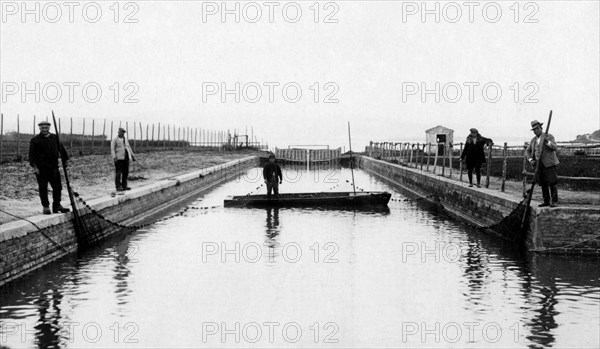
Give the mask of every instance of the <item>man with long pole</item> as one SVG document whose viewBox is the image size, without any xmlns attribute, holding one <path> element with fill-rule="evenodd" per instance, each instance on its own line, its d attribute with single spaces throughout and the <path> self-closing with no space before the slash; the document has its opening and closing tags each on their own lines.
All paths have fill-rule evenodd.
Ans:
<svg viewBox="0 0 600 349">
<path fill-rule="evenodd" d="M 557 166 L 559 163 L 556 153 L 558 147 L 552 134 L 547 131 L 543 135 L 542 126 L 543 124 L 536 120 L 531 122 L 532 130 L 535 134 L 528 146 L 526 151 L 529 163 L 536 168 L 536 176 L 533 180 L 541 186 L 543 197 L 543 203 L 538 206 L 543 207 L 556 207 L 558 202 L 558 193 L 557 186 L 558 182 L 557 175 Z"/>
<path fill-rule="evenodd" d="M 532 181 L 531 187 L 528 193 L 521 222 L 520 231 L 523 232 L 525 228 L 529 215 L 530 205 L 532 198 L 535 185 L 541 176 L 546 176 L 546 181 L 542 186 L 543 195 L 549 196 L 545 191 L 544 186 L 549 184 L 547 180 L 552 176 L 552 171 L 554 171 L 554 176 L 556 176 L 556 166 L 558 163 L 558 159 L 550 161 L 546 160 L 548 164 L 556 162 L 552 169 L 546 170 L 547 172 L 542 174 L 542 170 L 543 164 L 542 160 L 546 149 L 550 149 L 554 153 L 552 157 L 556 157 L 556 151 L 557 147 L 553 136 L 548 133 L 552 117 L 552 111 L 550 111 L 545 133 L 543 138 L 541 128 L 543 124 L 536 120 L 531 122 L 532 130 L 536 136 L 531 141 L 526 151 L 528 159 L 531 165 L 535 167 L 534 177 Z M 555 207 L 558 200 L 557 190 L 555 188 L 555 201 L 551 204 L 546 205 L 542 204 L 539 206 L 551 206 Z M 544 198 L 545 204 L 546 202 L 546 198 Z"/>
<path fill-rule="evenodd" d="M 30 142 L 29 153 L 29 161 L 38 182 L 39 194 L 43 209 L 43 214 L 60 213 L 64 213 L 69 212 L 69 209 L 62 206 L 60 202 L 62 188 L 61 181 L 61 177 L 58 166 L 59 154 L 65 167 L 68 166 L 68 155 L 64 147 L 58 141 L 58 136 L 50 133 L 50 123 L 47 121 L 41 121 L 38 125 L 40 133 L 32 138 Z M 48 184 L 52 185 L 53 197 L 52 211 L 50 210 L 48 196 Z"/>
</svg>

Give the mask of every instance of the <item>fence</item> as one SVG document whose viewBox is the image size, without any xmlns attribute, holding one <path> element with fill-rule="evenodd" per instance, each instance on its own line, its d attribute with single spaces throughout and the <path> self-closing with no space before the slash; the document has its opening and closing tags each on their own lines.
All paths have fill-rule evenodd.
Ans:
<svg viewBox="0 0 600 349">
<path fill-rule="evenodd" d="M 459 181 L 463 181 L 464 170 L 460 156 L 464 147 L 463 143 L 458 144 L 458 149 L 452 144 L 447 144 L 443 148 L 438 146 L 444 143 L 374 142 L 370 142 L 365 151 L 369 156 L 394 163 L 402 164 L 426 171 L 430 171 L 448 177 L 457 176 Z M 562 144 L 559 148 L 559 158 L 562 164 L 559 168 L 559 179 L 569 188 L 581 190 L 598 190 L 600 186 L 600 156 L 593 156 L 600 153 L 600 145 L 568 145 Z M 506 180 L 523 181 L 523 193 L 525 193 L 528 178 L 532 178 L 533 174 L 525 155 L 527 143 L 522 146 L 509 146 L 505 142 L 503 146 L 486 146 L 486 162 L 482 170 L 482 175 L 485 175 L 485 186 L 489 189 L 491 177 L 498 177 L 497 181 L 501 181 L 500 190 L 504 193 Z M 585 149 L 585 154 L 590 156 L 581 155 L 581 149 Z M 441 153 L 437 149 L 444 149 Z"/>
<path fill-rule="evenodd" d="M 283 149 L 275 148 L 275 155 L 278 159 L 283 160 L 287 162 L 292 162 L 304 163 L 308 161 L 311 162 L 328 162 L 339 159 L 341 156 L 341 148 L 333 149 L 316 149 L 294 148 Z"/>
<path fill-rule="evenodd" d="M 242 148 L 268 149 L 268 145 L 258 142 L 255 135 L 239 135 L 236 130 L 232 133 L 228 130 L 215 130 L 157 123 L 126 122 L 102 119 L 84 118 L 64 118 L 58 117 L 57 122 L 61 140 L 71 156 L 76 155 L 103 154 L 110 152 L 110 141 L 116 136 L 118 128 L 124 128 L 134 152 L 144 152 L 153 150 L 196 147 L 197 148 L 216 148 L 226 150 L 230 150 Z M 30 139 L 38 133 L 37 123 L 48 118 L 38 118 L 34 116 L 24 123 L 21 117 L 17 115 L 13 122 L 14 131 L 5 133 L 5 124 L 4 115 L 0 113 L 0 158 L 2 162 L 15 160 L 20 161 L 27 158 Z"/>
</svg>

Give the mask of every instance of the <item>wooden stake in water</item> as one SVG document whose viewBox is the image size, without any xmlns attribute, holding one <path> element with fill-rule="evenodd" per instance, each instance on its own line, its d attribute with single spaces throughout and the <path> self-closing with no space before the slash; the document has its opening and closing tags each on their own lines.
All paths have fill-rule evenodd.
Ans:
<svg viewBox="0 0 600 349">
<path fill-rule="evenodd" d="M 349 144 L 349 150 L 351 158 L 350 159 L 350 163 L 352 178 L 352 183 L 354 195 L 356 195 L 356 191 L 355 186 L 353 168 L 353 157 L 351 145 L 351 139 L 350 124 L 348 121 L 348 126 Z"/>
</svg>

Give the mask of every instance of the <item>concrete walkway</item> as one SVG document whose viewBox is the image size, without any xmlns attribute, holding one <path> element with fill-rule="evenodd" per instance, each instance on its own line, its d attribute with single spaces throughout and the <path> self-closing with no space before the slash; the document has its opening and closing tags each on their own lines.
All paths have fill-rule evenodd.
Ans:
<svg viewBox="0 0 600 349">
<path fill-rule="evenodd" d="M 562 189 L 559 181 L 559 206 L 600 206 L 600 191 L 575 191 Z M 515 196 L 519 199 L 523 198 L 523 181 L 506 180 L 505 185 L 505 193 Z M 453 179 L 457 182 L 461 183 L 460 178 L 460 170 L 453 168 L 450 175 L 450 167 L 444 168 L 444 177 Z M 489 190 L 494 190 L 501 191 L 502 179 L 501 177 L 490 176 Z M 533 197 L 532 205 L 536 205 L 543 202 L 541 188 L 536 185 Z M 462 185 L 468 186 L 468 179 L 466 169 L 464 169 L 462 179 Z M 485 188 L 486 176 L 482 173 L 481 183 L 482 189 Z M 437 166 L 435 173 L 442 176 L 442 168 Z M 410 164 L 409 168 L 416 168 L 420 171 L 421 165 Z M 433 165 L 430 165 L 428 173 L 433 173 Z M 527 183 L 527 190 L 531 187 L 530 181 Z M 426 172 L 426 164 L 421 171 Z M 401 163 L 401 165 L 407 166 L 407 163 Z M 483 168 L 481 172 L 486 172 Z M 475 178 L 472 179 L 476 182 Z"/>
</svg>

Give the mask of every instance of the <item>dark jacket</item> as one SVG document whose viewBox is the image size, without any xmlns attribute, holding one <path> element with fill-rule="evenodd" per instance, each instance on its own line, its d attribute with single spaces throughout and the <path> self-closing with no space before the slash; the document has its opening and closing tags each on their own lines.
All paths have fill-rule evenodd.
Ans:
<svg viewBox="0 0 600 349">
<path fill-rule="evenodd" d="M 281 169 L 279 165 L 275 163 L 268 163 L 264 166 L 263 171 L 263 176 L 264 180 L 268 182 L 272 182 L 281 181 L 282 179 L 282 173 Z"/>
<path fill-rule="evenodd" d="M 466 160 L 467 163 L 471 164 L 484 163 L 486 159 L 484 148 L 485 145 L 493 144 L 492 139 L 486 138 L 478 134 L 474 139 L 469 135 L 466 140 L 466 143 L 461 155 L 461 159 Z"/>
<path fill-rule="evenodd" d="M 31 138 L 29 150 L 29 162 L 32 167 L 53 168 L 58 166 L 59 152 L 61 158 L 64 160 L 68 160 L 68 155 L 64 147 L 60 144 L 60 150 L 57 140 L 57 136 L 53 134 L 49 134 L 47 137 L 41 134 L 39 134 Z"/>
</svg>

